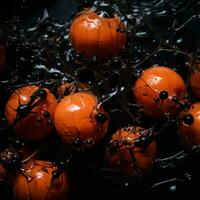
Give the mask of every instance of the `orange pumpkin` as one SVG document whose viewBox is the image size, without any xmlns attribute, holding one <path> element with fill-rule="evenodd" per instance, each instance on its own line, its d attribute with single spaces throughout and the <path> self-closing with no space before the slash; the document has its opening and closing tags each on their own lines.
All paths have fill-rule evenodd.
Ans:
<svg viewBox="0 0 200 200">
<path fill-rule="evenodd" d="M 180 132 L 181 140 L 184 145 L 199 145 L 200 143 L 200 127 L 199 129 L 200 121 L 200 102 L 198 102 L 193 104 L 192 104 L 190 109 L 186 112 L 181 113 L 181 119 L 182 119 L 180 123 Z"/>
<path fill-rule="evenodd" d="M 72 45 L 76 52 L 81 54 L 88 58 L 96 57 L 100 59 L 104 59 L 109 58 L 118 54 L 125 44 L 126 40 L 126 32 L 118 30 L 124 30 L 125 26 L 118 17 L 108 17 L 108 18 L 97 15 L 97 13 L 91 10 L 85 12 L 79 13 L 72 22 L 70 29 L 69 35 L 72 43 Z"/>
<path fill-rule="evenodd" d="M 20 88 L 13 92 L 6 105 L 5 111 L 5 115 L 7 120 L 10 125 L 14 125 L 14 128 L 18 136 L 19 136 L 27 140 L 36 140 L 43 139 L 49 135 L 53 130 L 54 126 L 53 125 L 53 117 L 57 102 L 53 94 L 52 95 L 48 89 L 39 89 L 38 86 L 31 85 Z M 30 99 L 35 96 L 32 100 Z M 40 95 L 45 95 L 41 97 Z M 38 94 L 39 96 L 37 96 L 37 92 Z"/>
<path fill-rule="evenodd" d="M 176 101 L 182 101 L 185 95 L 186 91 L 186 86 L 183 80 L 180 75 L 171 69 L 167 67 L 161 66 L 154 66 L 156 67 L 151 67 L 143 71 L 143 72 L 134 85 L 133 92 L 136 102 L 141 105 L 144 113 L 149 116 L 155 118 L 163 118 L 168 114 L 172 114 L 176 113 L 180 106 L 180 104 Z"/>
<path fill-rule="evenodd" d="M 59 135 L 66 144 L 72 145 L 79 144 L 81 148 L 86 148 L 92 146 L 97 142 L 105 135 L 108 128 L 109 121 L 108 119 L 108 115 L 102 108 L 98 108 L 98 102 L 97 97 L 92 94 L 84 92 L 78 92 L 64 97 L 58 104 L 55 111 L 55 126 L 57 131 Z"/>
<path fill-rule="evenodd" d="M 200 99 L 200 64 L 198 64 L 193 72 L 190 77 L 190 84 L 192 91 L 198 99 L 199 97 Z"/>
<path fill-rule="evenodd" d="M 53 173 L 57 170 L 57 167 L 52 164 L 53 163 L 47 161 L 35 160 L 23 165 L 23 172 L 18 172 L 16 175 L 13 190 L 15 199 L 18 200 L 32 199 L 33 200 L 43 200 L 41 199 L 50 200 L 66 200 L 68 199 L 69 187 L 69 182 L 67 174 L 65 172 L 61 172 L 61 174 L 57 177 L 53 177 Z"/>
<path fill-rule="evenodd" d="M 145 147 L 135 145 L 135 141 L 141 136 L 141 132 L 146 130 L 140 127 L 127 127 L 125 128 L 119 129 L 118 131 L 114 133 L 110 141 L 109 142 L 108 147 L 106 151 L 106 155 L 109 165 L 113 168 L 117 169 L 125 175 L 133 175 L 136 173 L 147 173 L 152 168 L 154 157 L 155 159 L 156 152 L 157 150 L 155 141 L 150 142 L 147 146 L 143 146 Z"/>
</svg>

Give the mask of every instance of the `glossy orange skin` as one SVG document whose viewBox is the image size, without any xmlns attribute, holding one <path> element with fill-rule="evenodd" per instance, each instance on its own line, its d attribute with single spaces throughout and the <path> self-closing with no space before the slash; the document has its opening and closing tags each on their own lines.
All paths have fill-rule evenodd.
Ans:
<svg viewBox="0 0 200 200">
<path fill-rule="evenodd" d="M 0 72 L 3 72 L 5 68 L 6 63 L 5 58 L 6 51 L 5 48 L 6 47 L 0 46 Z"/>
<path fill-rule="evenodd" d="M 198 99 L 199 97 L 200 99 L 200 64 L 199 64 L 191 75 L 190 78 L 190 84 L 192 91 Z"/>
<path fill-rule="evenodd" d="M 117 31 L 120 28 L 125 30 L 125 26 L 118 17 L 111 18 L 107 18 L 99 16 L 94 12 L 92 10 L 80 13 L 76 16 L 71 25 L 69 34 L 72 44 L 73 48 L 75 49 L 77 53 L 81 53 L 83 55 L 87 58 L 91 58 L 95 56 L 100 59 L 104 59 L 109 58 L 118 54 L 125 44 L 126 42 L 126 33 L 124 33 Z"/>
<path fill-rule="evenodd" d="M 59 135 L 62 139 L 65 144 L 73 145 L 78 139 L 84 143 L 83 146 L 85 148 L 92 146 L 102 138 L 106 134 L 109 123 L 109 119 L 104 123 L 98 123 L 95 117 L 99 111 L 107 116 L 107 113 L 101 107 L 97 110 L 98 102 L 97 97 L 92 94 L 84 92 L 78 92 L 64 97 L 58 104 L 55 111 L 55 126 Z M 88 146 L 87 141 L 91 141 L 89 142 L 93 143 Z"/>
<path fill-rule="evenodd" d="M 35 200 L 66 200 L 68 199 L 69 187 L 69 182 L 67 174 L 63 171 L 58 178 L 52 178 L 52 172 L 56 170 L 58 168 L 51 163 L 52 162 L 36 160 L 23 166 L 24 172 L 25 173 L 19 172 L 16 175 L 16 176 L 13 189 L 14 194 L 14 198 L 17 200 L 24 200 L 28 199 Z"/>
<path fill-rule="evenodd" d="M 114 133 L 108 145 L 113 145 L 114 143 L 118 143 L 118 148 L 117 148 L 112 151 L 110 151 L 108 147 L 106 153 L 107 160 L 111 168 L 117 169 L 123 174 L 129 176 L 129 175 L 133 175 L 139 171 L 140 174 L 144 174 L 150 171 L 152 167 L 154 158 L 155 158 L 157 150 L 156 142 L 152 141 L 147 147 L 139 147 L 134 144 L 135 140 L 141 136 L 140 132 L 144 130 L 143 128 L 139 127 L 126 127 L 128 128 L 124 128 L 120 129 Z"/>
<path fill-rule="evenodd" d="M 54 113 L 56 107 L 57 101 L 53 94 L 50 93 L 48 89 L 44 89 L 47 91 L 47 98 L 43 99 L 38 106 L 34 107 L 30 113 L 25 117 L 19 120 L 15 126 L 15 130 L 18 136 L 19 136 L 27 140 L 38 140 L 43 139 L 49 135 L 53 130 L 54 128 L 53 123 L 49 124 L 49 120 L 53 121 Z M 13 124 L 16 118 L 17 114 L 16 110 L 20 104 L 26 104 L 30 101 L 30 97 L 33 93 L 37 91 L 38 87 L 39 86 L 29 85 L 31 86 L 26 86 L 16 90 L 13 93 L 6 104 L 5 113 L 6 118 L 9 124 Z M 45 118 L 43 114 L 44 114 L 44 111 L 47 111 L 51 114 L 50 118 Z M 37 121 L 39 117 L 40 121 Z"/>
<path fill-rule="evenodd" d="M 199 145 L 200 143 L 200 127 L 199 129 L 200 121 L 200 102 L 198 102 L 193 104 L 192 104 L 190 109 L 186 112 L 181 113 L 181 115 L 187 114 L 191 114 L 193 116 L 194 120 L 194 122 L 190 125 L 185 124 L 183 121 L 181 121 L 180 126 L 180 132 L 181 140 L 184 145 Z"/>
<path fill-rule="evenodd" d="M 162 118 L 166 116 L 166 114 L 170 113 L 174 113 L 178 112 L 179 104 L 174 103 L 173 98 L 175 96 L 179 98 L 179 100 L 183 100 L 184 97 L 186 93 L 186 86 L 183 80 L 180 75 L 171 69 L 167 67 L 161 66 L 154 66 L 156 67 L 151 67 L 143 71 L 143 72 L 136 82 L 133 89 L 133 93 L 136 101 L 138 104 L 142 105 L 143 109 L 143 112 L 147 115 L 154 118 Z M 160 91 L 164 91 L 168 92 L 168 98 L 163 100 L 158 101 L 160 102 L 155 102 L 154 98 L 155 99 L 159 98 Z"/>
</svg>

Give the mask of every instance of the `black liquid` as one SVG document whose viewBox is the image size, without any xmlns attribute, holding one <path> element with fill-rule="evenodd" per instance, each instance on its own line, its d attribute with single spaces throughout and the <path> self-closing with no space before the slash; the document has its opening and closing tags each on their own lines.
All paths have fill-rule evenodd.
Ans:
<svg viewBox="0 0 200 200">
<path fill-rule="evenodd" d="M 84 155 L 72 152 L 72 158 L 68 166 L 71 183 L 71 199 L 125 199 L 132 195 L 134 199 L 149 199 L 148 194 L 155 198 L 161 198 L 165 194 L 171 197 L 181 197 L 198 191 L 200 185 L 198 179 L 199 175 L 198 168 L 199 164 L 198 155 L 189 152 L 181 151 L 182 149 L 177 131 L 177 118 L 167 121 L 157 121 L 144 116 L 140 117 L 140 106 L 135 103 L 131 93 L 134 82 L 143 70 L 155 64 L 168 66 L 175 70 L 187 81 L 191 71 L 187 64 L 193 59 L 198 59 L 200 30 L 199 11 L 200 5 L 197 0 L 183 0 L 179 1 L 169 0 L 140 1 L 126 0 L 112 0 L 112 4 L 128 28 L 128 41 L 127 45 L 120 55 L 103 63 L 96 58 L 87 61 L 82 55 L 77 55 L 72 48 L 68 36 L 69 27 L 72 17 L 76 14 L 76 10 L 92 2 L 74 1 L 34 1 L 9 1 L 2 8 L 0 42 L 7 46 L 7 62 L 9 67 L 4 75 L 0 77 L 0 92 L 1 96 L 0 101 L 0 113 L 3 119 L 3 112 L 6 101 L 13 90 L 29 83 L 41 84 L 55 93 L 57 85 L 64 79 L 69 78 L 76 82 L 87 82 L 102 104 L 109 113 L 111 121 L 107 137 L 91 150 L 85 152 Z M 119 128 L 130 124 L 140 125 L 149 128 L 155 127 L 154 130 L 157 134 L 156 138 L 158 145 L 158 158 L 169 158 L 165 160 L 157 160 L 154 171 L 142 180 L 133 177 L 126 179 L 114 170 L 110 170 L 104 161 L 105 148 L 110 136 Z M 69 150 L 60 145 L 60 140 L 55 135 L 53 139 L 55 152 L 51 150 L 51 138 L 47 142 L 47 146 L 53 155 L 46 155 L 44 151 L 41 157 L 53 160 L 68 159 L 68 154 L 63 154 Z M 0 120 L 0 137 L 3 148 L 10 145 L 11 141 L 6 134 L 9 130 L 12 139 L 12 133 L 5 121 Z M 10 198 L 8 192 L 4 192 L 2 198 L 7 200 Z M 170 159 L 173 154 L 177 154 L 174 159 Z M 191 102 L 197 101 L 193 96 Z M 189 172 L 191 179 L 186 178 Z M 186 187 L 190 184 L 194 187 Z M 162 185 L 156 183 L 164 182 Z"/>
</svg>

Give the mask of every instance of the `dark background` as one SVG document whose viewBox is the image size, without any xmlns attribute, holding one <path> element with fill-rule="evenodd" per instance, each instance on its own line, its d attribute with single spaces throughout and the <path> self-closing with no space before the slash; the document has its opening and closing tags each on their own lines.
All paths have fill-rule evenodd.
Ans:
<svg viewBox="0 0 200 200">
<path fill-rule="evenodd" d="M 71 199 L 79 200 L 80 199 L 96 199 L 107 199 L 112 200 L 133 198 L 131 199 L 170 199 L 168 198 L 194 199 L 195 193 L 198 197 L 200 193 L 199 169 L 199 157 L 198 152 L 191 156 L 177 156 L 177 161 L 167 161 L 171 164 L 171 167 L 165 167 L 155 166 L 155 168 L 150 175 L 142 180 L 132 180 L 121 177 L 116 173 L 108 170 L 102 163 L 104 153 L 101 149 L 105 146 L 105 141 L 100 144 L 91 152 L 86 152 L 83 157 L 82 154 L 77 154 L 70 167 L 71 191 Z M 33 23 L 38 17 L 42 17 L 43 15 L 44 8 L 47 8 L 50 16 L 54 16 L 58 19 L 69 21 L 76 11 L 79 5 L 77 2 L 68 0 L 27 0 L 24 4 L 22 0 L 7 0 L 0 6 L 1 20 L 2 24 L 13 16 L 18 14 L 23 18 L 22 23 L 24 27 L 31 27 Z M 176 124 L 172 124 L 159 136 L 157 137 L 158 147 L 158 157 L 168 157 L 182 150 L 176 129 Z M 175 38 L 183 38 L 183 43 L 180 44 L 180 47 L 188 52 L 194 52 L 199 48 L 200 30 L 200 25 L 198 17 L 187 24 L 183 30 L 177 33 Z M 162 63 L 164 58 L 168 64 L 176 65 L 178 71 L 184 76 L 187 74 L 180 66 L 183 62 L 182 57 L 177 58 L 167 54 L 158 56 L 157 63 Z M 164 32 L 163 27 L 165 28 L 167 23 L 171 23 L 170 16 L 157 18 L 154 22 L 158 32 L 161 31 L 161 35 L 166 36 L 166 39 L 170 39 L 174 37 Z M 191 14 L 186 10 L 177 17 L 181 25 L 181 17 L 184 21 Z M 118 122 L 114 116 L 111 122 L 113 126 L 110 131 L 111 134 L 117 128 Z M 8 200 L 9 196 L 7 188 L 2 190 L 4 194 L 3 200 Z M 199 14 L 198 7 L 194 7 L 191 12 L 197 15 Z M 146 119 L 147 123 L 150 123 L 148 119 Z M 164 184 L 156 184 L 160 182 Z"/>
</svg>

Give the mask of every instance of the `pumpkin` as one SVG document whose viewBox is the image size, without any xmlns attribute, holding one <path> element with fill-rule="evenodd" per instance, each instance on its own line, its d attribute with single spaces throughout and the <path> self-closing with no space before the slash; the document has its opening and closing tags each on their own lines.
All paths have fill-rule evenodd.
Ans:
<svg viewBox="0 0 200 200">
<path fill-rule="evenodd" d="M 14 91 L 10 97 L 6 105 L 5 110 L 5 116 L 9 124 L 14 126 L 14 129 L 17 135 L 27 140 L 38 140 L 46 138 L 54 129 L 53 123 L 53 119 L 54 113 L 56 107 L 57 101 L 55 97 L 48 89 L 40 88 L 34 85 L 28 85 L 30 86 L 25 86 Z"/>
<path fill-rule="evenodd" d="M 98 101 L 96 96 L 90 93 L 84 92 L 78 92 L 69 95 L 63 98 L 57 105 L 55 112 L 54 123 L 55 121 L 55 126 L 59 136 L 61 137 L 64 143 L 76 147 L 81 150 L 87 148 L 96 144 L 99 140 L 103 138 L 107 131 L 109 123 L 108 115 L 102 107 L 98 107 Z"/>
<path fill-rule="evenodd" d="M 135 144 L 136 140 L 140 138 L 142 132 L 147 130 L 143 128 L 130 126 L 131 127 L 125 127 L 118 130 L 112 135 L 112 137 L 109 142 L 108 145 L 106 152 L 106 156 L 108 163 L 110 167 L 118 170 L 123 174 L 129 176 L 129 175 L 133 175 L 139 172 L 143 174 L 149 172 L 152 167 L 154 158 L 155 158 L 156 153 L 157 149 L 156 144 L 154 140 L 149 143 L 148 145 L 142 146 L 138 146 Z"/>
<path fill-rule="evenodd" d="M 125 26 L 119 18 L 115 16 L 109 17 L 104 17 L 99 15 L 91 10 L 78 14 L 72 22 L 70 29 L 69 35 L 72 43 L 72 47 L 74 48 L 76 52 L 83 55 L 84 57 L 89 58 L 97 57 L 99 59 L 104 59 L 109 58 L 118 54 L 125 44 L 126 40 Z"/>
<path fill-rule="evenodd" d="M 39 160 L 35 160 L 27 163 L 22 166 L 23 168 L 23 172 L 19 171 L 16 175 L 13 188 L 14 196 L 15 200 L 26 200 L 24 199 L 40 200 L 44 199 L 49 200 L 66 200 L 68 199 L 69 185 L 69 180 L 67 175 L 65 172 L 61 172 L 58 177 L 54 177 L 53 175 L 56 170 L 58 170 L 57 166 L 53 165 L 51 162 Z"/>
<path fill-rule="evenodd" d="M 142 72 L 141 76 L 137 79 L 133 88 L 133 92 L 136 102 L 142 106 L 142 111 L 147 115 L 154 118 L 163 118 L 170 114 L 175 114 L 178 110 L 180 106 L 179 102 L 183 101 L 186 93 L 186 86 L 181 76 L 169 67 L 159 66 L 155 66 L 147 69 Z"/>
</svg>

